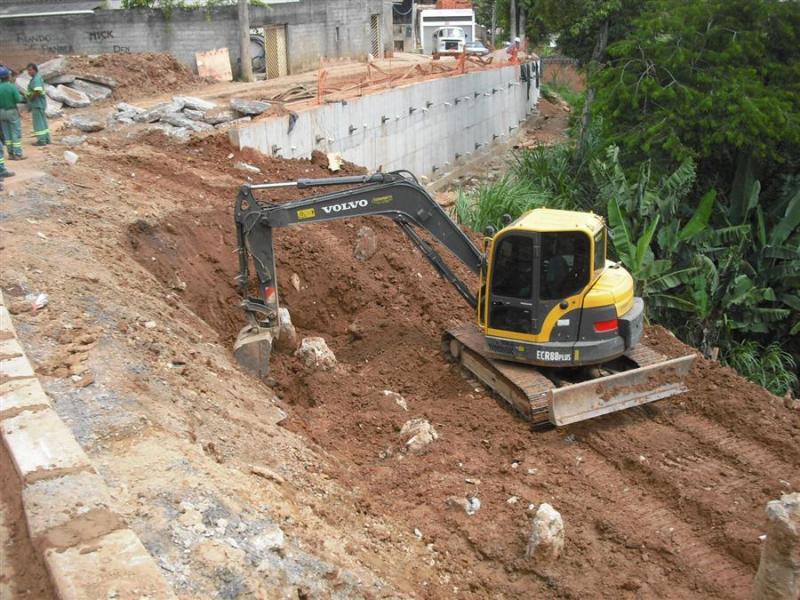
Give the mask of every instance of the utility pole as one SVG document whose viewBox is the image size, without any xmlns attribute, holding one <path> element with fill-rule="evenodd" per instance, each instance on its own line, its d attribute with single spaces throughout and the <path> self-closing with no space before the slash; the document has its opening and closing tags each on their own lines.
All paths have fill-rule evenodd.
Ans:
<svg viewBox="0 0 800 600">
<path fill-rule="evenodd" d="M 518 28 L 517 27 L 517 8 L 515 0 L 510 0 L 509 5 L 509 40 L 513 45 L 514 39 L 517 35 Z"/>
<path fill-rule="evenodd" d="M 496 0 L 493 0 L 491 6 L 491 29 L 490 36 L 491 44 L 493 51 L 496 47 Z"/>
<path fill-rule="evenodd" d="M 254 81 L 250 43 L 250 34 L 249 11 L 248 0 L 238 0 L 238 20 L 240 44 L 240 75 L 242 79 L 247 82 Z"/>
</svg>

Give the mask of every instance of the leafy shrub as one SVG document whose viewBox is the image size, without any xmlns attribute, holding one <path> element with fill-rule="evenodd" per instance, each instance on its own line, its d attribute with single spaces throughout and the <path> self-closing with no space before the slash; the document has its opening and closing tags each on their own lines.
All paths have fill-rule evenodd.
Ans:
<svg viewBox="0 0 800 600">
<path fill-rule="evenodd" d="M 537 193 L 529 183 L 507 175 L 495 182 L 482 183 L 473 193 L 467 194 L 460 190 L 453 209 L 457 221 L 468 226 L 475 231 L 483 231 L 489 224 L 497 229 L 502 227 L 503 216 L 507 214 L 514 218 L 529 210 L 546 205 L 549 199 L 545 194 Z"/>
<path fill-rule="evenodd" d="M 730 343 L 722 352 L 722 361 L 747 378 L 779 396 L 783 395 L 789 390 L 798 386 L 797 363 L 791 354 L 783 350 L 778 343 L 773 342 L 765 347 L 752 340 Z"/>
</svg>

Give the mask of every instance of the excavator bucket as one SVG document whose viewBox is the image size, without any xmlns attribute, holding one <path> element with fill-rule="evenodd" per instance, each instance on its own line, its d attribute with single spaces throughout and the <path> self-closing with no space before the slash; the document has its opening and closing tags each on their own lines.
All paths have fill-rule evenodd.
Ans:
<svg viewBox="0 0 800 600">
<path fill-rule="evenodd" d="M 260 379 L 267 376 L 269 370 L 270 358 L 273 342 L 273 336 L 270 330 L 254 328 L 248 325 L 240 331 L 234 344 L 233 350 L 236 361 L 246 370 Z"/>
<path fill-rule="evenodd" d="M 443 351 L 506 401 L 520 414 L 534 424 L 551 423 L 556 426 L 563 426 L 670 397 L 687 391 L 684 380 L 695 359 L 694 354 L 670 359 L 641 343 L 626 353 L 625 357 L 599 369 L 576 371 L 586 378 L 572 381 L 563 370 L 548 369 L 491 358 L 482 332 L 473 324 L 465 324 L 447 331 L 443 337 Z M 614 373 L 608 369 L 620 369 Z"/>
</svg>

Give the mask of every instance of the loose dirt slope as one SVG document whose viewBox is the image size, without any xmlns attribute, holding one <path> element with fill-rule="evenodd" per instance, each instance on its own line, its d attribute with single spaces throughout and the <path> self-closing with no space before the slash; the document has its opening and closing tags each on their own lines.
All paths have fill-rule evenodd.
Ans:
<svg viewBox="0 0 800 600">
<path fill-rule="evenodd" d="M 242 159 L 260 167 L 267 181 L 329 175 L 322 161 L 285 161 L 231 151 L 221 139 L 206 139 L 181 148 L 158 136 L 143 141 L 101 140 L 81 149 L 81 162 L 71 171 L 54 163 L 47 168 L 67 185 L 62 193 L 55 186 L 15 207 L 10 217 L 20 232 L 7 252 L 34 251 L 22 273 L 3 273 L 4 286 L 25 278 L 29 286 L 49 286 L 55 310 L 65 309 L 72 293 L 82 307 L 69 318 L 95 323 L 106 350 L 89 364 L 103 385 L 126 389 L 129 395 L 105 397 L 102 419 L 119 421 L 108 438 L 85 435 L 111 484 L 117 486 L 136 528 L 184 597 L 201 597 L 210 590 L 233 598 L 269 585 L 253 567 L 191 544 L 191 572 L 173 549 L 178 490 L 197 504 L 229 494 L 216 513 L 253 527 L 255 506 L 271 505 L 270 515 L 286 528 L 295 546 L 337 566 L 303 574 L 317 585 L 302 594 L 360 596 L 407 594 L 421 597 L 746 598 L 755 572 L 765 502 L 800 486 L 800 419 L 772 396 L 715 363 L 699 360 L 682 397 L 563 429 L 536 432 L 439 355 L 439 334 L 450 324 L 472 318 L 471 312 L 391 222 L 373 219 L 281 230 L 276 237 L 281 293 L 301 334 L 325 336 L 341 363 L 334 372 L 312 372 L 291 356 L 275 355 L 271 386 L 288 416 L 278 428 L 270 391 L 230 367 L 229 344 L 242 322 L 236 306 L 234 237 L 231 210 L 237 186 L 247 178 L 232 165 Z M 563 558 L 551 567 L 536 567 L 524 559 L 531 508 L 549 501 L 564 515 L 568 540 Z M 21 315 L 23 337 L 35 347 L 52 392 L 72 385 L 56 372 L 63 360 L 52 348 L 62 331 L 39 316 Z M 426 416 L 441 436 L 421 454 L 406 454 L 398 430 L 405 419 Z M 377 232 L 378 252 L 364 263 L 352 257 L 357 230 L 365 223 Z M 288 487 L 256 486 L 247 465 L 267 462 L 289 479 Z M 483 507 L 473 517 L 445 506 L 447 496 L 477 495 Z M 687 351 L 665 331 L 652 327 L 647 339 L 669 355 Z M 408 401 L 408 411 L 384 400 L 382 390 L 398 391 Z M 303 560 L 284 565 L 282 585 L 299 585 L 291 577 Z M 79 395 L 65 392 L 60 411 L 72 411 Z M 284 190 L 270 199 L 281 202 L 297 194 Z M 107 265 L 101 274 L 92 271 L 97 257 Z M 299 292 L 288 281 L 294 272 L 301 280 Z M 35 230 L 60 243 L 37 241 Z"/>
<path fill-rule="evenodd" d="M 287 427 L 308 437 L 335 458 L 329 474 L 362 495 L 364 512 L 394 516 L 411 529 L 417 528 L 435 550 L 436 576 L 416 590 L 438 596 L 458 590 L 479 595 L 520 595 L 534 590 L 567 596 L 746 597 L 757 562 L 762 507 L 768 500 L 800 485 L 800 422 L 774 398 L 715 363 L 700 360 L 689 381 L 690 393 L 677 399 L 558 431 L 535 432 L 443 360 L 439 353 L 439 334 L 446 326 L 472 317 L 458 295 L 440 280 L 392 223 L 375 219 L 367 221 L 379 238 L 379 252 L 364 264 L 352 258 L 356 230 L 364 221 L 283 230 L 277 233 L 278 270 L 283 299 L 302 335 L 324 335 L 342 364 L 334 373 L 310 372 L 297 359 L 279 355 L 273 362 L 274 387 L 287 406 Z M 221 205 L 210 203 L 190 216 L 180 212 L 156 227 L 134 228 L 130 237 L 140 260 L 169 286 L 176 276 L 187 283 L 185 301 L 228 341 L 242 323 L 235 310 L 230 199 L 223 196 Z M 531 506 L 547 500 L 566 517 L 569 543 L 565 558 L 552 568 L 535 570 L 523 558 Z M 398 429 L 411 416 L 426 416 L 443 437 L 422 455 L 405 455 Z M 277 164 L 271 160 L 250 156 L 270 181 L 319 174 L 320 164 Z M 484 508 L 472 518 L 445 506 L 447 495 L 478 495 Z M 647 339 L 673 356 L 689 351 L 661 329 L 650 329 Z M 205 142 L 192 149 L 211 170 L 223 167 L 214 157 L 226 152 Z M 399 391 L 409 403 L 408 412 L 380 401 L 381 390 Z M 301 291 L 288 284 L 291 273 L 299 275 Z M 136 165 L 159 172 L 174 165 Z"/>
</svg>

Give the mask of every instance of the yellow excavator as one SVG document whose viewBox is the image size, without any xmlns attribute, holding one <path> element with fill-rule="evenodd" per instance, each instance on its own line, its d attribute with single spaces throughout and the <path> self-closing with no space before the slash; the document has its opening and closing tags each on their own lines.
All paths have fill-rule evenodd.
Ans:
<svg viewBox="0 0 800 600">
<path fill-rule="evenodd" d="M 634 294 L 633 278 L 620 264 L 607 260 L 607 229 L 602 218 L 595 214 L 534 208 L 498 231 L 488 227 L 480 250 L 418 182 L 410 172 L 397 172 L 241 186 L 234 206 L 240 271 L 238 281 L 248 322 L 235 342 L 234 353 L 241 365 L 261 378 L 268 373 L 271 348 L 281 331 L 272 234 L 275 228 L 378 215 L 393 219 L 441 275 L 454 286 L 476 312 L 476 322 L 462 324 L 444 333 L 441 346 L 447 356 L 461 365 L 534 424 L 549 422 L 561 426 L 658 400 L 686 391 L 683 380 L 694 360 L 695 354 L 670 359 L 642 343 L 644 302 Z M 256 199 L 253 193 L 288 187 L 306 189 L 326 186 L 346 186 L 335 191 L 281 204 Z M 425 230 L 481 279 L 476 295 L 454 272 L 430 243 L 421 237 L 418 229 Z"/>
</svg>

